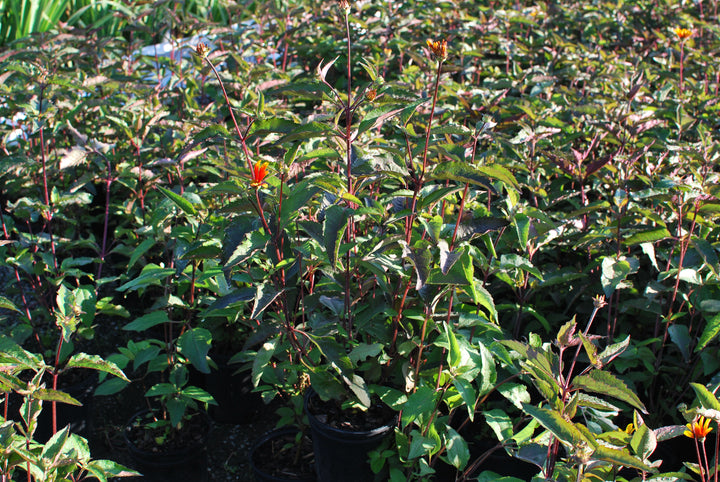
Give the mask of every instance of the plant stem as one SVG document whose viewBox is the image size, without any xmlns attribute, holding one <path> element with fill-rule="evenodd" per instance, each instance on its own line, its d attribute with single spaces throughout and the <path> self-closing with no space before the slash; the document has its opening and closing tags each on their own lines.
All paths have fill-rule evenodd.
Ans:
<svg viewBox="0 0 720 482">
<path fill-rule="evenodd" d="M 246 137 L 241 132 L 237 122 L 228 96 L 223 82 L 220 77 L 218 72 L 212 62 L 206 57 L 204 58 L 212 70 L 219 83 L 233 123 L 236 132 L 240 140 L 243 151 L 246 157 L 248 167 L 252 172 L 252 162 L 250 154 L 246 144 Z"/>
<path fill-rule="evenodd" d="M 417 197 L 422 186 L 428 163 L 427 157 L 432 124 L 434 117 L 439 86 L 439 82 L 442 71 L 443 59 L 438 59 L 435 79 L 434 84 L 432 104 L 430 115 L 425 135 L 425 142 L 423 151 L 422 166 L 421 172 L 416 176 L 411 208 L 410 213 L 407 219 L 406 232 L 406 242 L 409 244 L 411 240 L 412 227 L 416 215 Z M 410 151 L 410 156 L 412 156 Z"/>
<path fill-rule="evenodd" d="M 106 159 L 108 172 L 105 182 L 106 186 L 105 207 L 103 230 L 103 235 L 97 273 L 97 279 L 101 279 L 102 270 L 105 260 L 105 256 L 107 256 L 107 243 L 109 219 L 110 193 L 111 185 L 113 181 L 112 176 L 112 165 L 109 159 Z"/>
<path fill-rule="evenodd" d="M 346 8 L 344 14 L 347 45 L 347 99 L 345 105 L 345 118 L 346 122 L 344 135 L 346 146 L 346 156 L 347 190 L 349 195 L 353 195 L 352 160 L 352 119 L 354 112 L 352 98 L 352 77 L 351 66 L 352 44 L 349 25 L 349 12 Z M 345 287 L 344 303 L 345 313 L 345 330 L 347 331 L 349 340 L 353 338 L 353 323 L 350 288 L 351 282 L 351 253 L 349 249 L 346 254 L 345 273 L 344 279 Z M 348 217 L 348 223 L 345 237 L 348 244 L 352 242 L 354 231 L 354 220 L 352 214 Z"/>
<path fill-rule="evenodd" d="M 702 464 L 702 460 L 699 447 L 699 443 L 697 439 L 698 438 L 693 438 L 695 445 L 698 462 L 701 478 L 701 482 L 706 482 L 703 465 Z"/>
<path fill-rule="evenodd" d="M 720 447 L 720 422 L 718 425 L 716 432 L 715 454 L 714 455 L 714 476 L 715 482 L 718 482 L 718 462 Z"/>
</svg>

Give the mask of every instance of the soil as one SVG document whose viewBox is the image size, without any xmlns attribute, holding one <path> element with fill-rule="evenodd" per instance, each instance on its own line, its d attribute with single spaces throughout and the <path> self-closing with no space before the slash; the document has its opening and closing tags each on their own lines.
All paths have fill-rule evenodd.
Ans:
<svg viewBox="0 0 720 482">
<path fill-rule="evenodd" d="M 200 479 L 212 482 L 224 482 L 228 481 L 245 482 L 254 481 L 249 460 L 250 449 L 257 439 L 274 428 L 279 418 L 274 412 L 276 406 L 270 405 L 261 410 L 251 422 L 244 424 L 229 424 L 210 421 L 209 438 L 207 444 L 207 472 Z M 124 440 L 123 433 L 127 422 L 145 403 L 143 392 L 135 387 L 129 386 L 119 394 L 111 397 L 95 397 L 93 401 L 92 420 L 91 428 L 87 435 L 93 459 L 109 459 L 135 469 L 133 460 Z M 137 482 L 159 482 L 162 478 L 150 475 L 117 480 Z"/>
<path fill-rule="evenodd" d="M 392 421 L 396 414 L 390 408 L 385 405 L 380 403 L 373 405 L 365 411 L 358 409 L 343 409 L 340 403 L 334 400 L 323 401 L 316 396 L 311 396 L 308 401 L 308 408 L 318 421 L 337 429 L 355 432 L 361 432 L 370 431 L 386 425 Z"/>
<path fill-rule="evenodd" d="M 302 436 L 300 445 L 298 447 L 296 438 L 298 434 L 298 430 L 287 427 L 270 433 L 266 439 L 259 441 L 252 462 L 261 472 L 270 476 L 291 480 L 315 480 L 315 475 L 312 440 L 306 435 Z M 297 463 L 288 464 L 292 460 Z"/>
</svg>

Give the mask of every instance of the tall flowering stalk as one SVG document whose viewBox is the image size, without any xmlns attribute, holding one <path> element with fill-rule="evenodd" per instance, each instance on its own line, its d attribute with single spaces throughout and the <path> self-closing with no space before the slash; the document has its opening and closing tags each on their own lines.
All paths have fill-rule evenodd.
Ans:
<svg viewBox="0 0 720 482">
<path fill-rule="evenodd" d="M 684 435 L 694 440 L 701 480 L 703 482 L 711 482 L 710 470 L 705 443 L 707 435 L 714 429 L 710 425 L 711 419 L 703 416 L 699 416 L 691 423 L 686 424 L 687 429 L 685 430 Z M 718 471 L 716 466 L 714 469 L 715 474 L 714 481 L 718 482 Z"/>
<path fill-rule="evenodd" d="M 676 35 L 680 42 L 680 76 L 679 89 L 681 96 L 684 88 L 684 47 L 685 43 L 692 35 L 692 30 L 685 28 L 678 27 L 674 29 L 675 36 Z"/>
</svg>

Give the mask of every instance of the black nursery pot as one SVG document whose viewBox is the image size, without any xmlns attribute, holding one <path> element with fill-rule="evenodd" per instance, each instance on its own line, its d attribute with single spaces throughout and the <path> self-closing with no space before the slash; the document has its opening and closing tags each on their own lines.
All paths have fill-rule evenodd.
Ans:
<svg viewBox="0 0 720 482">
<path fill-rule="evenodd" d="M 368 460 L 368 454 L 379 446 L 385 436 L 392 433 L 396 418 L 377 428 L 365 431 L 352 431 L 335 428 L 319 420 L 317 414 L 312 412 L 313 400 L 318 400 L 318 396 L 313 390 L 308 390 L 305 399 L 305 411 L 308 417 L 313 443 L 316 470 L 319 482 L 365 482 L 372 481 L 377 478 L 371 469 Z"/>
<path fill-rule="evenodd" d="M 256 482 L 313 482 L 317 480 L 314 473 L 314 467 L 311 460 L 307 460 L 298 467 L 293 467 L 291 458 L 295 456 L 294 448 L 288 451 L 286 458 L 281 455 L 282 447 L 288 444 L 293 444 L 299 431 L 297 427 L 282 427 L 266 434 L 256 441 L 250 451 L 250 463 Z M 301 459 L 313 456 L 302 451 Z"/>
<path fill-rule="evenodd" d="M 142 410 L 133 415 L 128 421 L 123 433 L 124 439 L 133 463 L 133 467 L 143 474 L 142 480 L 157 482 L 166 482 L 184 480 L 203 481 L 207 480 L 207 457 L 206 446 L 210 433 L 211 425 L 208 416 L 203 412 L 199 414 L 200 420 L 199 425 L 191 429 L 193 434 L 202 433 L 201 440 L 191 437 L 183 437 L 188 441 L 187 445 L 169 450 L 161 450 L 157 448 L 150 450 L 141 447 L 131 434 L 131 427 L 136 420 L 149 413 L 149 410 Z"/>
<path fill-rule="evenodd" d="M 223 362 L 219 362 L 217 370 L 205 375 L 206 390 L 211 394 L 218 404 L 209 406 L 209 414 L 214 421 L 220 423 L 243 424 L 252 422 L 263 408 L 263 404 L 260 394 L 252 391 L 253 386 L 250 372 L 235 373 L 236 368 Z"/>
</svg>

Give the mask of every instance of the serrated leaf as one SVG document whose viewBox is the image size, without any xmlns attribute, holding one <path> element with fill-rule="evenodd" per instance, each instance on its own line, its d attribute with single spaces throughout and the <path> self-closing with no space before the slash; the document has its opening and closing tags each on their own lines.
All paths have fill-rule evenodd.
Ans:
<svg viewBox="0 0 720 482">
<path fill-rule="evenodd" d="M 477 396 L 474 388 L 471 382 L 462 378 L 457 377 L 453 379 L 453 385 L 460 395 L 468 412 L 468 417 L 470 421 L 474 420 L 476 397 Z"/>
<path fill-rule="evenodd" d="M 191 202 L 180 195 L 172 191 L 161 186 L 157 186 L 159 190 L 178 207 L 183 211 L 189 216 L 197 216 L 197 211 Z"/>
<path fill-rule="evenodd" d="M 718 267 L 719 262 L 717 253 L 714 247 L 706 240 L 701 238 L 693 237 L 691 240 L 691 244 L 702 258 L 704 263 L 717 278 L 719 272 Z"/>
<path fill-rule="evenodd" d="M 166 312 L 161 310 L 158 310 L 142 316 L 124 326 L 122 329 L 126 331 L 143 331 L 154 326 L 170 321 Z"/>
<path fill-rule="evenodd" d="M 534 406 L 523 402 L 523 411 L 535 419 L 545 428 L 563 442 L 571 446 L 578 446 L 582 444 L 586 444 L 591 445 L 591 441 L 587 440 L 574 424 L 566 420 L 556 411 Z"/>
<path fill-rule="evenodd" d="M 446 162 L 437 165 L 431 174 L 431 178 L 435 180 L 453 180 L 462 183 L 466 183 L 483 186 L 494 194 L 495 190 L 487 176 L 477 169 L 466 163 L 458 162 Z"/>
<path fill-rule="evenodd" d="M 705 327 L 699 339 L 694 351 L 698 352 L 705 348 L 708 344 L 711 341 L 720 334 L 720 313 L 716 313 L 715 315 L 708 319 L 707 319 Z"/>
<path fill-rule="evenodd" d="M 716 411 L 720 411 L 720 402 L 714 394 L 703 385 L 694 382 L 690 384 L 702 406 L 707 409 L 715 410 Z"/>
<path fill-rule="evenodd" d="M 668 331 L 671 340 L 679 349 L 685 362 L 689 361 L 690 356 L 690 344 L 691 340 L 688 327 L 685 325 L 674 323 L 668 327 Z"/>
<path fill-rule="evenodd" d="M 672 237 L 671 233 L 664 227 L 661 227 L 648 230 L 636 232 L 624 239 L 623 242 L 626 246 L 631 246 L 644 243 L 651 243 L 663 240 Z"/>
<path fill-rule="evenodd" d="M 494 432 L 497 438 L 497 440 L 503 443 L 509 440 L 513 437 L 513 424 L 511 419 L 502 409 L 494 409 L 482 412 L 486 422 Z"/>
<path fill-rule="evenodd" d="M 152 263 L 143 267 L 143 268 L 139 276 L 118 287 L 117 290 L 121 292 L 129 290 L 134 290 L 151 285 L 162 285 L 167 277 L 176 273 L 175 269 L 169 268 L 164 268 Z"/>
<path fill-rule="evenodd" d="M 627 258 L 623 256 L 616 258 L 612 256 L 608 256 L 603 259 L 601 266 L 602 267 L 601 282 L 606 297 L 610 297 L 616 289 L 625 279 L 628 275 L 637 271 L 639 264 L 635 258 Z"/>
<path fill-rule="evenodd" d="M 590 392 L 611 396 L 627 403 L 638 409 L 643 413 L 647 413 L 645 406 L 640 400 L 635 393 L 630 390 L 624 382 L 611 373 L 601 370 L 594 370 L 585 375 L 576 376 L 572 381 L 573 388 L 583 389 Z"/>
<path fill-rule="evenodd" d="M 455 263 L 460 257 L 462 253 L 455 251 L 450 251 L 447 242 L 443 240 L 438 241 L 438 246 L 440 250 L 440 268 L 443 275 L 447 275 L 449 271 Z"/>
<path fill-rule="evenodd" d="M 114 362 L 106 360 L 97 355 L 91 355 L 84 353 L 77 353 L 70 358 L 66 364 L 66 368 L 86 368 L 111 374 L 125 381 L 130 381 L 125 375 L 124 373 Z"/>
<path fill-rule="evenodd" d="M 6 309 L 21 313 L 21 312 L 12 301 L 7 298 L 3 296 L 0 296 L 0 309 Z"/>
<path fill-rule="evenodd" d="M 347 225 L 350 214 L 350 210 L 338 205 L 332 205 L 325 210 L 325 219 L 323 225 L 323 234 L 324 246 L 330 262 L 330 266 L 333 270 L 338 269 L 336 265 L 339 249 L 345 229 Z"/>
<path fill-rule="evenodd" d="M 282 292 L 276 290 L 267 284 L 259 284 L 257 287 L 253 309 L 250 319 L 257 320 L 260 315 Z"/>
<path fill-rule="evenodd" d="M 646 460 L 655 450 L 657 446 L 657 439 L 654 432 L 652 430 L 648 429 L 646 424 L 643 424 L 636 428 L 631 439 L 630 444 L 633 450 L 642 460 Z"/>
<path fill-rule="evenodd" d="M 207 329 L 201 328 L 194 328 L 182 334 L 178 339 L 178 346 L 182 354 L 187 357 L 196 369 L 202 373 L 210 374 L 210 369 L 207 362 L 207 355 L 211 346 L 212 338 L 212 334 Z"/>
<path fill-rule="evenodd" d="M 446 435 L 445 446 L 447 459 L 456 469 L 461 470 L 467 465 L 470 457 L 470 451 L 467 443 L 460 434 L 451 428 L 449 428 Z"/>
<path fill-rule="evenodd" d="M 626 450 L 620 450 L 602 445 L 603 444 L 598 444 L 593 454 L 593 458 L 609 462 L 618 466 L 631 467 L 648 472 L 655 472 L 654 468 L 646 464 L 638 458 L 633 456 Z"/>
<path fill-rule="evenodd" d="M 402 412 L 402 416 L 401 420 L 403 428 L 406 427 L 419 417 L 423 417 L 427 414 L 432 413 L 435 409 L 438 394 L 432 387 L 422 386 L 409 396 Z"/>
<path fill-rule="evenodd" d="M 253 360 L 252 375 L 252 381 L 254 386 L 257 387 L 261 381 L 264 369 L 268 365 L 272 358 L 279 340 L 279 338 L 274 338 L 265 342 L 257 353 Z"/>
<path fill-rule="evenodd" d="M 607 346 L 598 356 L 598 361 L 603 365 L 610 363 L 614 359 L 621 354 L 628 348 L 630 341 L 630 336 L 628 335 L 623 341 Z"/>
<path fill-rule="evenodd" d="M 181 394 L 188 397 L 198 401 L 212 405 L 217 405 L 217 403 L 214 399 L 211 394 L 204 390 L 198 387 L 194 386 L 189 386 L 184 388 L 181 392 Z"/>
<path fill-rule="evenodd" d="M 68 394 L 64 392 L 58 390 L 48 389 L 41 389 L 34 390 L 33 395 L 35 399 L 51 402 L 57 402 L 69 404 L 69 405 L 82 406 L 82 403 L 77 400 Z"/>
</svg>

